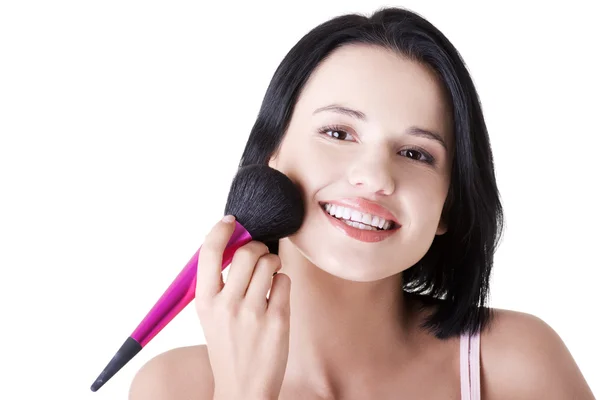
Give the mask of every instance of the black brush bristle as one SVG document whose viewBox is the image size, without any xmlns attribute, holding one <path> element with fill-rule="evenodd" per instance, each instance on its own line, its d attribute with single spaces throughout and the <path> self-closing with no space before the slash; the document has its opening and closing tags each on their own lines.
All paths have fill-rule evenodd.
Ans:
<svg viewBox="0 0 600 400">
<path fill-rule="evenodd" d="M 249 232 L 253 239 L 263 242 L 274 242 L 295 233 L 302 224 L 304 216 L 304 205 L 301 191 L 286 175 L 266 165 L 248 165 L 240 168 L 233 179 L 225 208 L 225 214 L 235 215 L 237 221 Z"/>
</svg>

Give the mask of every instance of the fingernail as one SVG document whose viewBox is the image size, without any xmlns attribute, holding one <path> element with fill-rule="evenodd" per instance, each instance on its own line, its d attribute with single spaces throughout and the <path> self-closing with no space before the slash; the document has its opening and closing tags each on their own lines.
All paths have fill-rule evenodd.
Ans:
<svg viewBox="0 0 600 400">
<path fill-rule="evenodd" d="M 235 219 L 236 218 L 232 215 L 225 215 L 222 220 L 222 221 L 226 223 L 230 223 L 234 221 Z"/>
</svg>

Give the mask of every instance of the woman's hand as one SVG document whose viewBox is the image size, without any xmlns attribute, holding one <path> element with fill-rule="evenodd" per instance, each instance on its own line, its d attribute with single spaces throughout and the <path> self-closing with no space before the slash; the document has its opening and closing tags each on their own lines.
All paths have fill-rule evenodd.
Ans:
<svg viewBox="0 0 600 400">
<path fill-rule="evenodd" d="M 214 398 L 218 400 L 261 399 L 277 399 L 281 390 L 288 357 L 290 321 L 290 297 L 291 279 L 285 274 L 272 275 L 281 268 L 279 256 L 269 253 L 266 245 L 257 241 L 252 241 L 235 251 L 226 283 L 222 280 L 222 257 L 236 224 L 222 220 L 215 225 L 207 236 L 199 253 L 195 302 L 197 313 L 204 331 L 215 385 Z"/>
</svg>

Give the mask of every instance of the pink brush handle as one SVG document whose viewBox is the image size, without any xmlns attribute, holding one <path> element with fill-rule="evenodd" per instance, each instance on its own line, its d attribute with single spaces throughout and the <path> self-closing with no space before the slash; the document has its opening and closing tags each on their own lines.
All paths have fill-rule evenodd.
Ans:
<svg viewBox="0 0 600 400">
<path fill-rule="evenodd" d="M 184 308 L 193 300 L 195 296 L 198 258 L 201 246 L 190 260 L 131 335 L 130 337 L 134 339 L 143 347 L 151 340 Z M 252 238 L 246 229 L 236 221 L 236 227 L 223 255 L 222 270 L 230 264 L 234 254 L 237 249 L 252 240 Z"/>
</svg>

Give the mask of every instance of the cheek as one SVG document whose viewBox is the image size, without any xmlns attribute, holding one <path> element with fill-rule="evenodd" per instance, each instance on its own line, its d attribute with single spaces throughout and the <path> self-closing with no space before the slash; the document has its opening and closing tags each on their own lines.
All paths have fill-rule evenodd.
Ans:
<svg viewBox="0 0 600 400">
<path fill-rule="evenodd" d="M 290 142 L 282 152 L 278 167 L 292 179 L 297 182 L 307 190 L 315 189 L 334 178 L 336 174 L 343 170 L 344 161 L 327 147 L 317 143 L 313 143 L 309 140 Z"/>
<path fill-rule="evenodd" d="M 429 180 L 424 179 L 419 182 L 415 182 L 411 183 L 410 187 L 406 187 L 404 198 L 409 209 L 407 209 L 408 213 L 411 217 L 412 222 L 417 224 L 425 229 L 437 227 L 439 223 L 444 203 L 445 203 L 447 192 L 446 185 L 438 179 L 431 179 L 431 176 Z"/>
<path fill-rule="evenodd" d="M 429 180 L 425 175 L 422 179 L 412 182 L 409 193 L 413 196 L 415 201 L 419 203 L 420 207 L 431 209 L 431 208 L 435 209 L 441 207 L 444 203 L 446 192 L 444 183 L 437 179 L 429 177 Z"/>
</svg>

